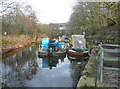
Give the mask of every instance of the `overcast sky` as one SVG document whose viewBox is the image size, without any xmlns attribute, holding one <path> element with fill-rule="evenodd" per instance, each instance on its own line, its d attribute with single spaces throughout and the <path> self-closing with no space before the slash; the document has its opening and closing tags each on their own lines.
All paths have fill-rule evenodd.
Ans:
<svg viewBox="0 0 120 89">
<path fill-rule="evenodd" d="M 28 0 L 29 4 L 34 8 L 37 14 L 37 16 L 40 22 L 43 23 L 60 23 L 67 22 L 69 19 L 72 12 L 72 8 L 75 4 L 74 5 L 75 1 L 76 0 Z"/>
</svg>

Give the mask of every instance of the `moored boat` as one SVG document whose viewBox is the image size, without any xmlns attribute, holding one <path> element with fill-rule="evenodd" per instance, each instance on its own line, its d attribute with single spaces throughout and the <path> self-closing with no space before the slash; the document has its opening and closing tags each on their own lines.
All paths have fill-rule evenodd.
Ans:
<svg viewBox="0 0 120 89">
<path fill-rule="evenodd" d="M 44 38 L 43 40 L 42 38 L 42 44 L 40 48 L 39 46 L 38 56 L 40 57 L 44 57 L 49 56 L 58 57 L 65 58 L 66 56 L 65 44 L 63 42 L 59 42 L 53 39 L 48 39 Z"/>
<path fill-rule="evenodd" d="M 50 52 L 50 56 L 58 57 L 65 58 L 66 56 L 65 44 L 62 42 L 54 42 L 56 43 L 51 43 L 49 44 Z"/>
<path fill-rule="evenodd" d="M 68 48 L 70 49 L 67 50 L 68 56 L 68 58 L 75 59 L 86 59 L 84 58 L 89 57 L 88 52 L 88 48 L 86 48 L 86 45 L 84 35 L 72 35 L 72 46 Z"/>
<path fill-rule="evenodd" d="M 43 44 L 39 45 L 38 57 L 45 57 L 49 55 L 49 50 L 48 52 L 49 47 L 48 44 L 49 42 L 49 38 L 44 38 L 42 39 L 42 43 Z"/>
<path fill-rule="evenodd" d="M 84 57 L 89 56 L 88 53 L 88 51 L 84 51 L 78 50 L 69 49 L 68 52 L 69 55 L 74 56 L 79 56 Z"/>
</svg>

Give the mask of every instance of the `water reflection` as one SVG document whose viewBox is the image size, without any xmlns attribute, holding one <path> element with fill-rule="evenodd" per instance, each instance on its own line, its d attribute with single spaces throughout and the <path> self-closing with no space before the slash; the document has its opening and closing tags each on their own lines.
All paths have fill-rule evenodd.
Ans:
<svg viewBox="0 0 120 89">
<path fill-rule="evenodd" d="M 42 66 L 43 64 L 42 68 L 50 67 L 48 68 L 52 69 L 52 67 L 57 67 L 57 63 L 59 63 L 58 59 L 48 58 L 50 59 L 44 58 L 42 58 Z"/>
<path fill-rule="evenodd" d="M 16 87 L 25 86 L 25 82 L 28 80 L 31 80 L 37 72 L 37 69 L 38 65 L 36 59 L 37 58 L 36 53 L 36 47 L 35 45 L 31 47 L 30 47 L 26 50 L 18 53 L 13 56 L 2 61 L 2 79 L 3 77 L 2 85 L 4 86 L 6 86 L 11 87 L 9 86 Z"/>
<path fill-rule="evenodd" d="M 44 57 L 46 58 L 41 58 L 42 60 L 42 68 L 47 68 L 52 69 L 53 67 L 57 67 L 57 64 L 59 64 L 59 62 L 64 62 L 64 58 L 61 58 L 57 57 L 59 58 L 55 57 Z"/>
<path fill-rule="evenodd" d="M 73 85 L 71 86 L 75 86 L 73 87 L 77 86 L 78 81 L 79 79 L 82 75 L 82 71 L 83 71 L 85 66 L 87 63 L 88 58 L 87 60 L 78 59 L 80 60 L 70 60 L 71 62 L 70 66 L 71 68 L 70 67 L 71 71 L 71 76 L 74 82 L 72 83 Z"/>
<path fill-rule="evenodd" d="M 3 79 L 2 84 L 3 86 L 12 87 L 28 87 L 26 86 L 33 87 L 75 87 L 77 83 L 83 69 L 86 63 L 85 61 L 72 61 L 68 60 L 68 58 L 49 57 L 43 58 L 39 58 L 37 52 L 38 54 L 38 47 L 35 45 L 34 45 L 25 50 L 18 53 L 10 57 L 3 60 L 1 66 L 2 64 L 2 77 Z"/>
</svg>

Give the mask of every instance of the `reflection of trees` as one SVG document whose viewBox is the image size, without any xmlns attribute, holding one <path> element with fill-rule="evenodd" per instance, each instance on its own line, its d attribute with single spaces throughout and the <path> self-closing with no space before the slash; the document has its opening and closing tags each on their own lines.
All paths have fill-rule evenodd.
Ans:
<svg viewBox="0 0 120 89">
<path fill-rule="evenodd" d="M 25 86 L 25 82 L 28 80 L 31 80 L 33 78 L 37 71 L 38 65 L 36 59 L 37 58 L 36 53 L 36 48 L 33 47 L 35 46 L 31 47 L 26 50 L 16 54 L 16 55 L 13 56 L 7 59 L 3 60 L 3 66 L 2 64 L 3 70 L 3 75 L 2 73 L 3 77 L 2 75 L 3 79 L 3 87 L 4 85 L 7 86 L 16 87 Z"/>
<path fill-rule="evenodd" d="M 71 59 L 71 67 L 70 65 L 71 69 L 70 67 L 71 71 L 71 76 L 73 80 L 73 84 L 72 82 L 73 85 L 71 86 L 76 87 L 76 85 L 78 81 L 81 76 L 83 70 L 87 62 L 87 61 L 84 60 L 82 61 L 77 62 L 79 61 L 73 61 L 75 60 L 72 61 Z M 79 63 L 81 64 L 78 64 Z"/>
</svg>

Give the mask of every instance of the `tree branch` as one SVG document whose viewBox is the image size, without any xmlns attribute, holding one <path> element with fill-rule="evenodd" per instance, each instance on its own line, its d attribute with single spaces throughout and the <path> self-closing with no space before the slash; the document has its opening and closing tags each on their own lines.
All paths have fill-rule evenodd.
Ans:
<svg viewBox="0 0 120 89">
<path fill-rule="evenodd" d="M 6 11 L 7 9 L 13 7 L 11 5 L 15 3 L 16 2 L 11 2 L 13 3 L 9 3 L 8 5 L 4 10 L 0 11 L 0 13 L 2 13 Z M 3 6 L 3 1 L 2 4 Z M 14 4 L 13 6 L 15 6 Z M 4 4 L 5 4 L 5 3 L 4 2 Z"/>
</svg>

